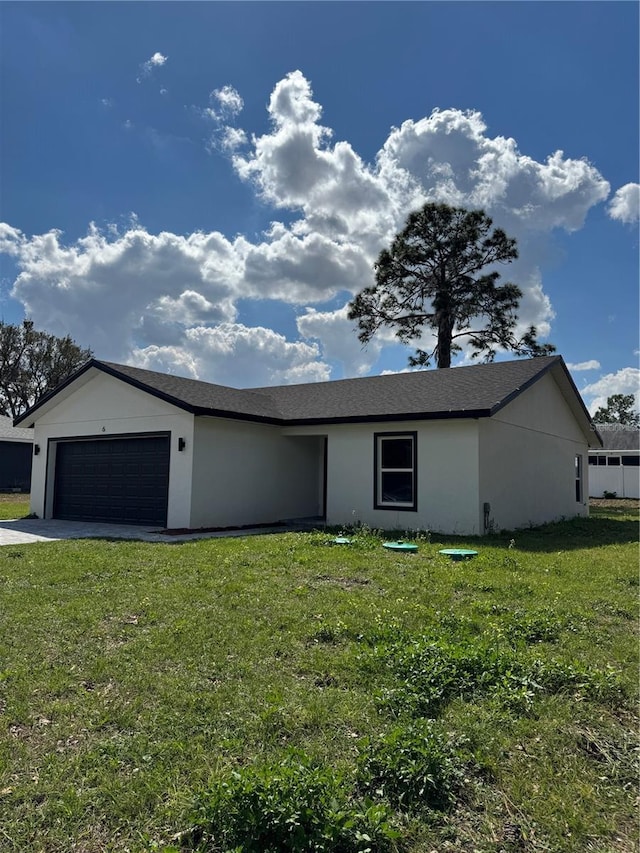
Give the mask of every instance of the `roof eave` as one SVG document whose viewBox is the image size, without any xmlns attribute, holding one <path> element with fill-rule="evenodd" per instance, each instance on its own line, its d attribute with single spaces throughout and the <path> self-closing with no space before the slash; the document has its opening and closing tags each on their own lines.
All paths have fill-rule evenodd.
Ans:
<svg viewBox="0 0 640 853">
<path fill-rule="evenodd" d="M 472 410 L 449 410 L 434 412 L 402 412 L 379 414 L 372 414 L 353 416 L 298 418 L 286 419 L 281 423 L 285 426 L 306 426 L 330 424 L 357 423 L 381 423 L 385 422 L 466 419 L 476 419 L 484 417 L 490 417 L 491 413 L 489 409 L 476 409 Z"/>
<path fill-rule="evenodd" d="M 519 396 L 538 381 L 551 370 L 558 363 L 562 361 L 561 356 L 557 356 L 545 365 L 541 367 L 539 371 L 533 376 L 527 380 L 491 407 L 491 415 L 494 415 Z"/>
<path fill-rule="evenodd" d="M 136 379 L 118 371 L 109 365 L 96 361 L 95 366 L 106 374 L 118 379 L 135 388 L 149 394 L 174 406 L 190 413 L 195 413 L 198 407 L 164 392 Z"/>
<path fill-rule="evenodd" d="M 51 400 L 67 388 L 90 369 L 99 365 L 95 359 L 91 359 L 86 362 L 66 379 L 61 383 L 38 400 L 22 414 L 14 418 L 13 422 L 14 428 L 26 421 L 30 421 L 27 425 L 28 428 L 33 428 L 36 419 L 31 420 L 36 412 L 46 405 Z"/>
<path fill-rule="evenodd" d="M 33 428 L 35 421 L 34 414 L 48 404 L 51 400 L 62 392 L 93 368 L 113 377 L 137 389 L 149 394 L 183 410 L 194 413 L 197 408 L 181 400 L 152 387 L 129 376 L 96 359 L 90 359 L 53 390 L 47 393 L 21 415 L 14 419 L 13 423 L 14 427 L 28 420 L 28 426 Z"/>
</svg>

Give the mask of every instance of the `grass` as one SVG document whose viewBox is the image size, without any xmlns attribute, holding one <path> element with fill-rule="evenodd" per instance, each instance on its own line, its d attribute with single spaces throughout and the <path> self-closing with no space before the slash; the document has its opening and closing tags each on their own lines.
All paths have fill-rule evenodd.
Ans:
<svg viewBox="0 0 640 853">
<path fill-rule="evenodd" d="M 0 493 L 0 520 L 9 520 L 23 517 L 29 513 L 29 495 L 20 493 Z"/>
<path fill-rule="evenodd" d="M 327 533 L 281 534 L 165 545 L 119 541 L 72 541 L 0 547 L 0 850 L 21 852 L 198 851 L 433 851 L 618 853 L 637 850 L 638 503 L 596 508 L 591 518 L 467 542 L 480 551 L 476 560 L 454 564 L 437 553 L 460 540 L 422 541 L 417 555 L 386 552 L 372 533 L 360 530 L 351 546 L 332 546 Z"/>
</svg>

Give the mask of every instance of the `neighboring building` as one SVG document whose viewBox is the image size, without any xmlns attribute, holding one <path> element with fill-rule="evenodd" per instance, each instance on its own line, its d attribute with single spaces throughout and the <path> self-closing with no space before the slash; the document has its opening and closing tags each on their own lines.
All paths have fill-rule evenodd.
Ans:
<svg viewBox="0 0 640 853">
<path fill-rule="evenodd" d="M 0 415 L 0 492 L 17 491 L 29 492 L 31 477 L 33 438 L 33 430 L 25 428 L 14 428 L 12 418 Z"/>
<path fill-rule="evenodd" d="M 92 359 L 15 421 L 34 427 L 34 461 L 30 510 L 42 517 L 137 523 L 174 528 L 242 526 L 308 517 L 336 526 L 358 522 L 382 529 L 425 529 L 462 534 L 476 534 L 588 514 L 588 449 L 602 444 L 562 358 L 550 357 L 319 383 L 240 390 Z"/>
<path fill-rule="evenodd" d="M 589 451 L 589 493 L 591 497 L 603 497 L 605 492 L 620 498 L 640 498 L 640 429 L 630 428 L 617 424 L 596 424 L 603 441 L 603 448 Z"/>
</svg>

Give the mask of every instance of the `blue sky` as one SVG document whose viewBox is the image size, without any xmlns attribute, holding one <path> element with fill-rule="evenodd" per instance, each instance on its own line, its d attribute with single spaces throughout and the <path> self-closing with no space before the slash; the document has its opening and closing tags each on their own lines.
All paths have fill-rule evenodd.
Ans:
<svg viewBox="0 0 640 853">
<path fill-rule="evenodd" d="M 610 393 L 638 391 L 638 5 L 630 2 L 452 2 L 16 3 L 1 3 L 1 106 L 0 286 L 2 317 L 10 323 L 30 315 L 38 326 L 93 348 L 95 356 L 238 386 L 321 380 L 404 369 L 409 353 L 387 334 L 363 351 L 344 309 L 351 296 L 371 282 L 373 261 L 414 209 L 429 199 L 485 209 L 519 243 L 520 259 L 503 273 L 522 287 L 521 323 L 534 323 L 566 359 L 589 406 L 596 406 Z"/>
</svg>

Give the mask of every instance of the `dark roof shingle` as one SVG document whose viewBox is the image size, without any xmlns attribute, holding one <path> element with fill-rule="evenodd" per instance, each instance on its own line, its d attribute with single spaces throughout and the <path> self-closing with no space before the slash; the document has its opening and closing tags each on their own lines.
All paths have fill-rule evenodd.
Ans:
<svg viewBox="0 0 640 853">
<path fill-rule="evenodd" d="M 556 361 L 556 356 L 535 359 L 514 361 L 437 370 L 426 370 L 364 378 L 340 380 L 326 382 L 251 389 L 260 394 L 268 394 L 276 405 L 283 419 L 287 421 L 367 419 L 408 416 L 446 417 L 459 416 L 487 416 L 543 373 Z"/>
</svg>

